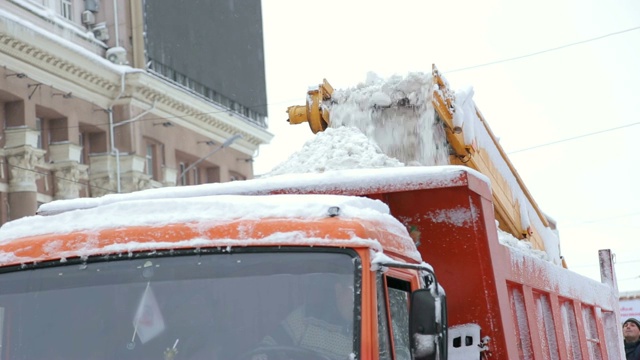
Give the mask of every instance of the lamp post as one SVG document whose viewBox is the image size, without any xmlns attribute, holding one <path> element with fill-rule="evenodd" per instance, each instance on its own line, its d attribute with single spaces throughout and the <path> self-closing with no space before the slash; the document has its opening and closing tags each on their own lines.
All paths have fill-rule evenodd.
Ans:
<svg viewBox="0 0 640 360">
<path fill-rule="evenodd" d="M 180 179 L 193 168 L 201 162 L 215 153 L 224 148 L 229 146 L 238 139 L 243 137 L 239 134 L 236 134 L 231 137 L 226 140 L 226 141 L 209 153 L 203 157 L 202 157 L 197 160 L 192 164 L 185 169 L 178 177 L 178 179 Z"/>
</svg>

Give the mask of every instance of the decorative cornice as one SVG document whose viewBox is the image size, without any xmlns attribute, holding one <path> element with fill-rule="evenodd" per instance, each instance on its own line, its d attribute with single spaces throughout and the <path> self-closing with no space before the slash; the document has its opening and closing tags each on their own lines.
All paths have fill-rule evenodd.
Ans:
<svg viewBox="0 0 640 360">
<path fill-rule="evenodd" d="M 131 92 L 135 98 L 146 103 L 156 103 L 156 107 L 162 111 L 173 121 L 185 127 L 195 127 L 199 130 L 205 130 L 219 136 L 218 141 L 223 141 L 234 134 L 240 134 L 244 136 L 238 143 L 240 147 L 243 143 L 251 149 L 250 154 L 261 144 L 267 143 L 274 137 L 268 131 L 254 124 L 250 120 L 241 118 L 229 110 L 211 103 L 151 74 L 140 72 L 127 74 L 127 84 L 132 87 Z"/>
<path fill-rule="evenodd" d="M 76 60 L 82 57 L 72 53 L 69 49 L 64 48 L 49 40 L 45 50 L 42 46 L 15 38 L 6 33 L 0 32 L 0 52 L 19 61 L 29 64 L 48 74 L 52 74 L 87 90 L 110 98 L 119 90 L 119 74 L 102 70 L 97 62 L 85 64 Z M 33 79 L 52 86 L 52 79 L 42 78 Z M 111 75 L 107 78 L 104 74 Z"/>
</svg>

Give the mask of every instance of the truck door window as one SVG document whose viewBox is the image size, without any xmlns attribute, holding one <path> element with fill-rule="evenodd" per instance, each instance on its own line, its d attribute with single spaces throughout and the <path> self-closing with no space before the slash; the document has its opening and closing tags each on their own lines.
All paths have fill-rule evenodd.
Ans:
<svg viewBox="0 0 640 360">
<path fill-rule="evenodd" d="M 387 314 L 385 290 L 383 273 L 379 272 L 376 279 L 377 289 L 378 324 L 379 357 L 380 360 L 391 360 L 389 331 Z"/>
<path fill-rule="evenodd" d="M 393 339 L 395 360 L 411 360 L 409 332 L 409 301 L 411 288 L 409 282 L 391 277 L 387 277 L 387 290 L 389 302 L 389 311 L 391 319 L 391 327 Z"/>
</svg>

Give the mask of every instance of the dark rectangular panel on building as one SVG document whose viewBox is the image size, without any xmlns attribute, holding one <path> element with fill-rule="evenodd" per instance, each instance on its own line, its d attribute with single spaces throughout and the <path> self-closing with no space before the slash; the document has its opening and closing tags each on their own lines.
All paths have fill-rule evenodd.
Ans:
<svg viewBox="0 0 640 360">
<path fill-rule="evenodd" d="M 261 0 L 146 0 L 144 4 L 145 18 L 145 43 L 148 63 L 151 70 L 195 91 L 220 104 L 248 117 L 259 125 L 266 127 L 265 118 L 267 114 Z"/>
</svg>

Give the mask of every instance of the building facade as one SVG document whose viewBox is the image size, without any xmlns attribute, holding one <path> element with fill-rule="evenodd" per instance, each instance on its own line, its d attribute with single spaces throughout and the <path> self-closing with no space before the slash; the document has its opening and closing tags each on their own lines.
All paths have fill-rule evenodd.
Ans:
<svg viewBox="0 0 640 360">
<path fill-rule="evenodd" d="M 252 160 L 260 145 L 269 142 L 273 135 L 268 133 L 260 0 L 231 1 L 198 11 L 199 3 L 185 0 L 7 0 L 0 2 L 0 120 L 2 127 L 0 142 L 0 223 L 36 213 L 39 204 L 59 199 L 87 197 L 159 187 L 250 179 L 253 175 Z M 212 19 L 193 15 L 212 12 L 219 14 Z M 164 34 L 165 28 L 182 29 L 170 35 Z"/>
</svg>

